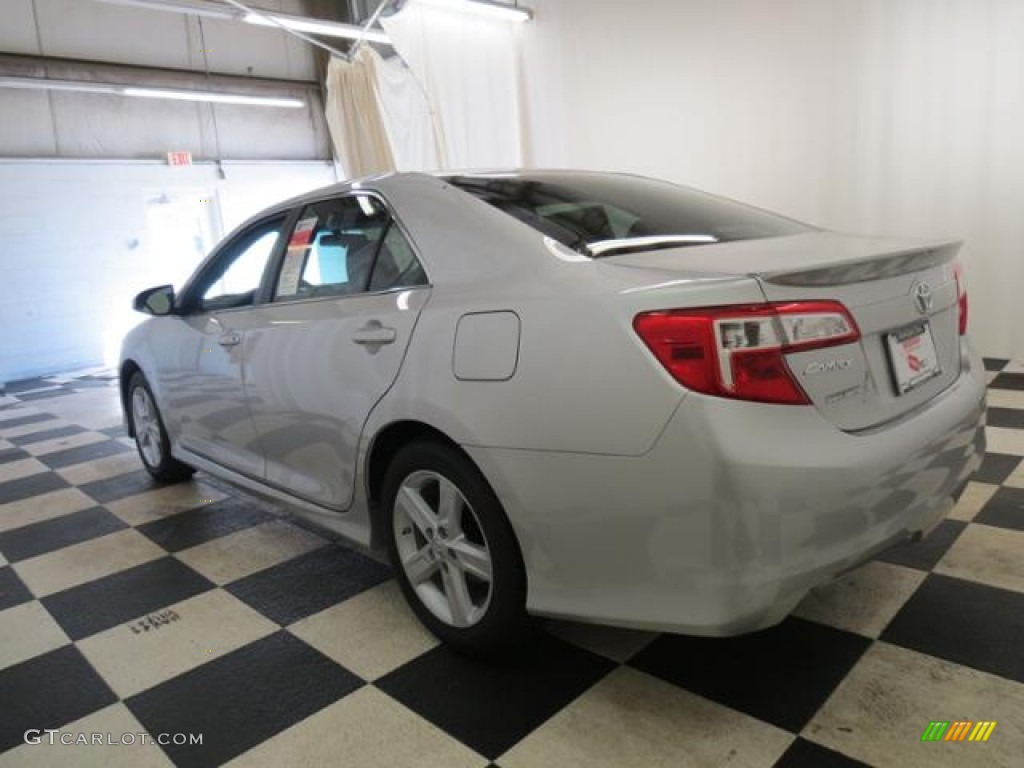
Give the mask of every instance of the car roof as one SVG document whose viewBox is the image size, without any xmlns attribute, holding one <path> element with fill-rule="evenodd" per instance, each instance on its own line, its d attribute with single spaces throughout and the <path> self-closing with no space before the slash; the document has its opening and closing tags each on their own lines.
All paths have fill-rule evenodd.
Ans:
<svg viewBox="0 0 1024 768">
<path fill-rule="evenodd" d="M 569 182 L 595 176 L 630 176 L 634 174 L 572 169 L 467 169 L 424 172 L 392 172 L 365 176 L 318 188 L 283 201 L 260 212 L 261 217 L 319 200 L 334 194 L 341 194 L 360 189 L 377 190 L 386 195 L 388 188 L 433 179 L 440 185 L 449 179 L 459 177 L 485 180 L 492 179 L 518 179 L 526 181 Z"/>
</svg>

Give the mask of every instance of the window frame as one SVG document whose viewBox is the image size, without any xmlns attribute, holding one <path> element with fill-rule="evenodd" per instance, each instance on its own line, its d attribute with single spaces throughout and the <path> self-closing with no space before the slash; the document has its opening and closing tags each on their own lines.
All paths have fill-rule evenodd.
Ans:
<svg viewBox="0 0 1024 768">
<path fill-rule="evenodd" d="M 270 306 L 280 306 L 313 302 L 346 300 L 433 287 L 427 267 L 415 242 L 393 208 L 384 196 L 374 190 L 364 189 L 354 189 L 306 200 L 294 210 L 286 227 L 286 237 L 282 237 L 279 245 L 286 244 L 304 210 L 308 207 L 326 202 L 361 196 L 371 197 L 381 203 L 387 216 L 387 220 L 376 248 L 368 275 L 367 284 L 363 290 L 356 292 L 332 295 L 316 296 L 303 296 L 299 295 L 274 299 L 273 295 L 283 266 L 287 247 L 278 247 L 268 266 L 268 270 L 264 277 L 265 287 L 265 303 Z M 399 286 L 377 291 L 368 291 L 376 264 L 380 249 L 392 226 L 396 226 L 409 245 L 426 278 L 426 282 L 416 286 Z"/>
</svg>

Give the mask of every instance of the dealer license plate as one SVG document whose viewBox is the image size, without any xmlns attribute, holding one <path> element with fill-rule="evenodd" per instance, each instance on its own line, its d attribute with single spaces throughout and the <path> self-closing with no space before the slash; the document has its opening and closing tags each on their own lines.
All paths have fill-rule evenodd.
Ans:
<svg viewBox="0 0 1024 768">
<path fill-rule="evenodd" d="M 926 321 L 886 334 L 886 340 L 898 396 L 905 394 L 941 373 L 930 325 Z"/>
</svg>

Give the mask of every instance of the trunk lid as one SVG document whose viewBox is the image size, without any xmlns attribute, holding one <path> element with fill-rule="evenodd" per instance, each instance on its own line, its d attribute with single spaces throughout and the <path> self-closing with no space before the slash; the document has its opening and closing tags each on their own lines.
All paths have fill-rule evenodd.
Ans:
<svg viewBox="0 0 1024 768">
<path fill-rule="evenodd" d="M 601 259 L 618 265 L 672 271 L 701 276 L 748 276 L 757 280 L 768 302 L 832 300 L 841 302 L 850 311 L 862 336 L 857 342 L 788 354 L 786 360 L 794 375 L 818 410 L 841 430 L 860 431 L 890 421 L 918 407 L 949 387 L 959 375 L 960 365 L 957 288 L 952 266 L 961 242 L 874 238 L 827 232 L 811 232 L 795 236 L 650 251 Z"/>
</svg>

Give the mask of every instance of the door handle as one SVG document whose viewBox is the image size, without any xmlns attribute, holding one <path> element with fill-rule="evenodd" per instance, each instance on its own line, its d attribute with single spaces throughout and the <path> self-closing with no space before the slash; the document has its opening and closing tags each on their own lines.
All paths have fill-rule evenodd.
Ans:
<svg viewBox="0 0 1024 768">
<path fill-rule="evenodd" d="M 366 346 L 378 346 L 393 343 L 397 337 L 397 331 L 393 328 L 384 326 L 378 321 L 369 321 L 369 322 L 361 328 L 353 332 L 352 339 L 354 343 Z"/>
<path fill-rule="evenodd" d="M 218 338 L 218 344 L 224 347 L 229 347 L 237 345 L 241 342 L 241 335 L 236 332 L 229 332 L 222 335 Z"/>
</svg>

